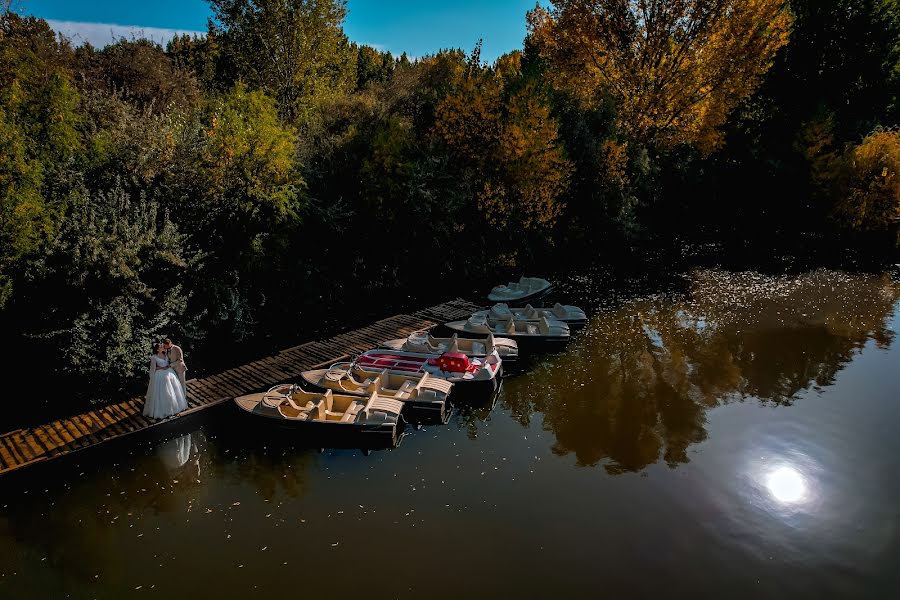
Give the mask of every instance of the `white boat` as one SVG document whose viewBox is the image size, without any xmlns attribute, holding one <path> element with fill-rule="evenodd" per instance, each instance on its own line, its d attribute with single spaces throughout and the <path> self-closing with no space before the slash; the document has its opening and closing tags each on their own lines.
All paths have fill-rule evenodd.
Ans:
<svg viewBox="0 0 900 600">
<path fill-rule="evenodd" d="M 517 321 L 535 321 L 545 318 L 560 321 L 572 327 L 581 327 L 586 323 L 587 315 L 582 309 L 574 306 L 557 303 L 551 308 L 535 308 L 528 304 L 520 308 L 511 308 L 507 303 L 497 303 L 489 309 L 475 312 L 472 316 L 481 317 L 493 321 L 503 321 L 511 319 Z"/>
<path fill-rule="evenodd" d="M 453 398 L 458 398 L 468 393 L 493 392 L 499 385 L 498 381 L 502 371 L 502 361 L 496 349 L 484 358 L 470 358 L 460 352 L 445 352 L 441 354 L 417 353 L 384 349 L 372 349 L 358 356 L 352 363 L 352 367 L 358 369 L 369 377 L 374 377 L 386 370 L 391 374 L 420 375 L 425 373 L 454 383 Z"/>
<path fill-rule="evenodd" d="M 261 418 L 261 422 L 267 422 L 303 431 L 307 436 L 314 436 L 327 446 L 331 442 L 344 442 L 349 438 L 355 438 L 384 447 L 396 447 L 400 443 L 404 421 L 401 416 L 403 402 L 381 397 L 375 392 L 366 397 L 332 393 L 331 389 L 321 393 L 306 392 L 294 384 L 279 384 L 262 393 L 250 394 L 235 398 L 236 405 L 247 413 Z"/>
<path fill-rule="evenodd" d="M 452 410 L 452 405 L 448 406 L 449 398 L 454 383 L 427 373 L 409 375 L 389 372 L 385 370 L 373 377 L 370 372 L 365 371 L 350 363 L 335 363 L 331 368 L 307 371 L 301 374 L 301 385 L 306 389 L 319 392 L 330 390 L 336 393 L 357 396 L 369 396 L 375 392 L 380 397 L 399 401 L 403 403 L 405 416 L 409 422 L 418 422 L 424 420 L 446 422 Z"/>
<path fill-rule="evenodd" d="M 461 352 L 472 358 L 485 358 L 496 349 L 504 364 L 516 361 L 519 355 L 517 342 L 509 338 L 495 337 L 491 332 L 484 338 L 460 338 L 456 333 L 449 337 L 434 337 L 428 329 L 414 332 L 404 339 L 390 340 L 382 343 L 378 347 L 393 350 L 429 354 L 441 354 L 445 352 Z"/>
<path fill-rule="evenodd" d="M 523 342 L 546 343 L 564 343 L 568 341 L 571 335 L 569 326 L 565 323 L 543 317 L 535 321 L 519 321 L 511 319 L 503 320 L 494 320 L 487 318 L 483 315 L 473 316 L 466 320 L 450 322 L 444 325 L 464 336 L 482 336 L 490 333 L 514 339 L 520 346 Z"/>
<path fill-rule="evenodd" d="M 552 287 L 551 283 L 545 279 L 522 276 L 518 282 L 510 282 L 505 285 L 500 285 L 493 288 L 488 296 L 488 300 L 492 302 L 503 302 L 515 306 L 519 306 L 525 303 L 541 298 L 551 291 Z"/>
</svg>

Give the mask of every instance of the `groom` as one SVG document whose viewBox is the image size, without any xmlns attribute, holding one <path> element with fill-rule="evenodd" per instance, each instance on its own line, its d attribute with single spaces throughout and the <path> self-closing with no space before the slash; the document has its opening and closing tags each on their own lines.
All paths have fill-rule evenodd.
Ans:
<svg viewBox="0 0 900 600">
<path fill-rule="evenodd" d="M 172 339 L 166 338 L 163 343 L 171 366 L 175 371 L 181 384 L 182 389 L 186 397 L 187 394 L 185 373 L 186 368 L 183 351 L 179 346 L 173 344 Z"/>
</svg>

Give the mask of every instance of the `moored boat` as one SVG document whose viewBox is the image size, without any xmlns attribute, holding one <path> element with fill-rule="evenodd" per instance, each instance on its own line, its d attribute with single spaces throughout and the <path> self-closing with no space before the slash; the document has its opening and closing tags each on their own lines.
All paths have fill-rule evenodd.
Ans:
<svg viewBox="0 0 900 600">
<path fill-rule="evenodd" d="M 473 316 L 466 320 L 457 321 L 446 323 L 445 327 L 458 333 L 462 336 L 470 337 L 474 336 L 478 337 L 491 333 L 514 339 L 521 348 L 523 342 L 527 343 L 558 344 L 568 342 L 571 334 L 569 326 L 562 322 L 543 317 L 535 321 L 519 321 L 511 319 L 503 320 L 494 320 L 479 314 L 479 316 Z"/>
<path fill-rule="evenodd" d="M 326 446 L 329 439 L 345 441 L 349 436 L 358 437 L 361 445 L 375 445 L 381 447 L 397 447 L 401 440 L 404 421 L 401 415 L 403 404 L 399 401 L 380 397 L 376 392 L 366 397 L 333 393 L 330 389 L 320 393 L 307 392 L 294 384 L 275 385 L 266 392 L 246 395 L 234 399 L 237 406 L 247 413 L 264 419 L 271 423 L 302 430 L 310 435 L 317 435 Z"/>
<path fill-rule="evenodd" d="M 492 302 L 504 302 L 511 306 L 521 306 L 527 302 L 531 302 L 544 297 L 552 290 L 552 284 L 545 279 L 522 276 L 518 282 L 510 282 L 505 285 L 495 286 L 488 295 L 488 300 Z"/>
<path fill-rule="evenodd" d="M 429 330 L 416 331 L 404 339 L 389 340 L 380 344 L 379 348 L 401 351 L 428 354 L 441 354 L 445 352 L 461 352 L 472 358 L 485 358 L 496 349 L 504 365 L 515 361 L 519 358 L 517 341 L 508 338 L 496 337 L 491 333 L 483 338 L 459 338 L 458 334 L 454 334 L 450 337 L 434 337 Z"/>
<path fill-rule="evenodd" d="M 536 321 L 542 318 L 546 318 L 551 321 L 556 320 L 567 324 L 571 328 L 579 328 L 584 326 L 587 320 L 587 314 L 581 309 L 574 306 L 557 303 L 551 308 L 536 308 L 527 303 L 524 307 L 511 307 L 505 303 L 497 303 L 489 309 L 475 312 L 472 316 L 481 317 L 496 321 L 514 320 L 519 321 Z"/>
<path fill-rule="evenodd" d="M 349 362 L 342 362 L 325 369 L 306 371 L 301 374 L 301 384 L 305 389 L 323 392 L 330 390 L 335 393 L 357 396 L 368 396 L 376 392 L 381 397 L 403 402 L 403 414 L 409 422 L 435 421 L 444 423 L 449 419 L 452 409 L 449 399 L 454 383 L 427 373 L 411 375 L 391 372 L 386 369 L 374 376 Z"/>
<path fill-rule="evenodd" d="M 497 389 L 499 379 L 502 373 L 502 361 L 496 349 L 484 358 L 470 358 L 460 352 L 447 352 L 440 354 L 417 353 L 383 349 L 372 349 L 360 355 L 353 361 L 353 365 L 368 377 L 373 377 L 386 370 L 390 373 L 410 375 L 420 375 L 424 373 L 452 382 L 454 386 L 451 395 L 451 400 L 455 401 L 468 396 L 492 393 Z"/>
</svg>

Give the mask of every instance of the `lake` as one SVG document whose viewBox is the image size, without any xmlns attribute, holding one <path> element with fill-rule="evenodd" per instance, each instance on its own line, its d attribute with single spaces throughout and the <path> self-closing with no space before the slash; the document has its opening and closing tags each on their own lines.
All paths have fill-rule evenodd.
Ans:
<svg viewBox="0 0 900 600">
<path fill-rule="evenodd" d="M 156 438 L 139 437 L 0 479 L 0 598 L 253 598 L 294 597 L 449 598 L 506 596 L 520 598 L 575 597 L 900 598 L 900 355 L 895 334 L 900 326 L 900 277 L 820 269 L 780 276 L 699 268 L 659 282 L 610 283 L 601 270 L 569 276 L 559 284 L 554 298 L 587 309 L 591 320 L 563 352 L 536 356 L 519 372 L 508 373 L 496 402 L 459 410 L 447 425 L 411 429 L 396 450 L 309 449 L 280 433 L 247 433 L 247 421 L 230 405 L 206 412 Z"/>
</svg>

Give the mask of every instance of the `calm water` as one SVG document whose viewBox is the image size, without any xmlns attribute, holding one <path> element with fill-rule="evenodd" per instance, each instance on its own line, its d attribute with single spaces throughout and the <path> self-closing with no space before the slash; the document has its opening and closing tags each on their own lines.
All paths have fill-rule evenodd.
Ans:
<svg viewBox="0 0 900 600">
<path fill-rule="evenodd" d="M 900 353 L 895 338 L 900 322 L 900 285 L 890 277 L 819 270 L 787 278 L 707 270 L 693 272 L 653 293 L 609 292 L 597 273 L 562 284 L 558 297 L 591 309 L 592 321 L 564 353 L 540 356 L 524 373 L 507 377 L 496 405 L 456 415 L 449 424 L 413 431 L 395 451 L 306 450 L 275 434 L 245 435 L 245 420 L 228 406 L 202 415 L 162 440 L 139 438 L 0 482 L 0 598 L 173 598 L 372 597 L 376 598 L 545 597 L 900 597 Z"/>
</svg>

